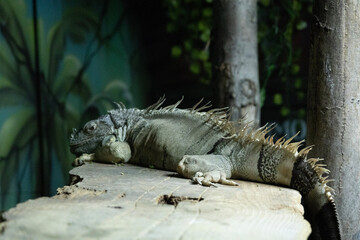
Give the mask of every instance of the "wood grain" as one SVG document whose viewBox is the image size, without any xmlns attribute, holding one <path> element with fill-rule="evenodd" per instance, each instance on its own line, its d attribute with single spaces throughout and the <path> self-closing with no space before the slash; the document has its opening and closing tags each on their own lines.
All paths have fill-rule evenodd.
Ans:
<svg viewBox="0 0 360 240">
<path fill-rule="evenodd" d="M 289 189 L 250 182 L 238 181 L 239 186 L 233 186 L 205 187 L 193 184 L 190 180 L 181 178 L 176 173 L 140 167 L 132 165 L 112 165 L 92 163 L 71 170 L 70 174 L 79 182 L 73 185 L 64 187 L 58 190 L 59 194 L 51 198 L 40 198 L 22 203 L 3 214 L 6 221 L 2 223 L 5 231 L 0 235 L 0 239 L 27 239 L 30 235 L 32 239 L 175 239 L 306 239 L 311 231 L 309 223 L 303 218 L 303 208 L 300 203 L 301 197 L 297 191 Z"/>
</svg>

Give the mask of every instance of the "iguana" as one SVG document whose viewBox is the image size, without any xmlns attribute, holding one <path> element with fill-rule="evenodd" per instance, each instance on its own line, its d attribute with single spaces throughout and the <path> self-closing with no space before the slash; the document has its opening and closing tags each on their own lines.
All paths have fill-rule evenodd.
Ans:
<svg viewBox="0 0 360 240">
<path fill-rule="evenodd" d="M 324 165 L 319 163 L 319 158 L 306 158 L 312 147 L 308 146 L 299 151 L 299 146 L 305 141 L 291 142 L 296 135 L 288 139 L 281 138 L 274 142 L 274 136 L 267 136 L 274 126 L 268 125 L 256 129 L 242 121 L 236 122 L 229 121 L 229 115 L 227 109 L 215 109 L 204 111 L 209 108 L 209 103 L 199 107 L 201 101 L 190 109 L 178 109 L 181 100 L 173 105 L 162 107 L 165 99 L 161 99 L 143 111 L 135 108 L 126 109 L 124 105 L 118 104 L 118 109 L 110 110 L 107 114 L 89 122 L 79 131 L 74 130 L 70 138 L 70 146 L 71 152 L 78 156 L 77 163 L 84 161 L 117 162 L 130 162 L 148 167 L 152 166 L 159 169 L 176 171 L 184 177 L 189 178 L 202 185 L 211 186 L 217 183 L 232 185 L 238 185 L 229 178 L 241 179 L 289 187 L 298 190 L 302 195 L 306 213 L 310 212 L 310 220 L 312 227 L 318 229 L 322 239 L 340 239 L 339 225 L 333 197 L 333 189 L 327 185 L 329 172 Z"/>
</svg>

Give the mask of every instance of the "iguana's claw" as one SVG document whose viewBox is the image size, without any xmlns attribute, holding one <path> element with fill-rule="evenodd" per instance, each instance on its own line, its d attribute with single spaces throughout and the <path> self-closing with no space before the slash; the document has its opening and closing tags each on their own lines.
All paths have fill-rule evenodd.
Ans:
<svg viewBox="0 0 360 240">
<path fill-rule="evenodd" d="M 213 171 L 209 172 L 205 172 L 207 173 L 200 172 L 196 172 L 192 180 L 197 183 L 204 186 L 211 186 L 218 187 L 213 183 L 220 183 L 226 185 L 236 186 L 238 185 L 236 182 L 229 180 L 226 179 L 226 174 L 219 171 Z"/>
<path fill-rule="evenodd" d="M 203 173 L 201 172 L 196 172 L 194 178 L 193 176 L 192 180 L 200 185 L 202 185 L 203 178 L 204 180 Z"/>
<path fill-rule="evenodd" d="M 222 182 L 220 183 L 227 185 L 236 186 L 240 185 L 239 184 L 233 181 L 225 179 L 224 179 L 220 181 Z"/>
<path fill-rule="evenodd" d="M 218 187 L 213 183 L 213 179 L 211 173 L 205 173 L 205 174 L 202 172 L 196 172 L 193 178 L 193 181 L 201 185 L 211 187 L 209 186 Z"/>
<path fill-rule="evenodd" d="M 75 159 L 72 165 L 72 166 L 77 167 L 75 166 L 80 166 L 85 164 L 85 162 L 92 162 L 94 159 L 95 154 L 87 154 L 85 153 Z"/>
</svg>

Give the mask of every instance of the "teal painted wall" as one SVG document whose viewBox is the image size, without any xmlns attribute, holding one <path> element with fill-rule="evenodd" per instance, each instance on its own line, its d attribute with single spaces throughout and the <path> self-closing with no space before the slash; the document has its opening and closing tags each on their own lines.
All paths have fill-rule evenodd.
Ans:
<svg viewBox="0 0 360 240">
<path fill-rule="evenodd" d="M 68 137 L 72 128 L 81 126 L 85 121 L 104 113 L 113 106 L 112 101 L 122 101 L 128 106 L 143 107 L 146 97 L 146 88 L 147 76 L 141 54 L 136 31 L 131 25 L 120 1 L 112 0 L 107 1 L 79 0 L 1 0 L 0 5 L 0 21 L 2 25 L 0 35 L 0 202 L 1 210 L 5 210 L 27 199 L 45 195 L 52 195 L 56 193 L 56 188 L 67 184 L 69 172 L 73 158 L 68 149 Z M 37 18 L 37 28 L 34 28 L 34 22 Z M 33 3 L 35 2 L 35 15 Z"/>
</svg>

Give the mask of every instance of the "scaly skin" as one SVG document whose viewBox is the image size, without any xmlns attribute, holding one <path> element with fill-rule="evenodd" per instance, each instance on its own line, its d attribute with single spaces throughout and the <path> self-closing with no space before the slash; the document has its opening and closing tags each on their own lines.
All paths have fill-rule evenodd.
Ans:
<svg viewBox="0 0 360 240">
<path fill-rule="evenodd" d="M 295 136 L 287 140 L 282 138 L 275 142 L 272 137 L 265 137 L 272 128 L 271 126 L 254 129 L 245 124 L 230 122 L 224 109 L 218 109 L 202 112 L 206 105 L 197 109 L 198 103 L 191 109 L 181 109 L 177 108 L 181 101 L 173 105 L 161 108 L 164 98 L 159 101 L 145 110 L 133 109 L 128 109 L 120 105 L 118 109 L 109 111 L 108 114 L 89 122 L 78 132 L 74 131 L 70 139 L 70 147 L 72 152 L 78 156 L 76 161 L 80 163 L 84 161 L 117 162 L 129 162 L 145 166 L 152 166 L 159 169 L 176 171 L 183 176 L 205 186 L 210 186 L 216 183 L 235 185 L 229 178 L 249 180 L 294 188 L 302 194 L 306 211 L 313 228 L 312 238 L 331 239 L 340 239 L 339 226 L 332 194 L 333 190 L 327 185 L 327 175 L 329 171 L 323 165 L 316 163 L 321 159 L 306 159 L 311 147 L 305 148 L 298 152 L 299 145 L 304 141 L 290 143 Z"/>
</svg>

